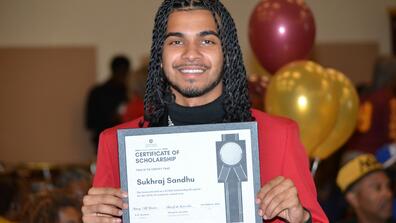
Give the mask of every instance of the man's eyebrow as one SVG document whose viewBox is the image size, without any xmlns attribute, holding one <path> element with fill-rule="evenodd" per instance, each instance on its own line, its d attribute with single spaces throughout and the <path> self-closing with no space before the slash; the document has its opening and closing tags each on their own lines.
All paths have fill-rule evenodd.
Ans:
<svg viewBox="0 0 396 223">
<path fill-rule="evenodd" d="M 171 36 L 179 37 L 183 37 L 184 35 L 180 32 L 170 32 L 166 34 L 165 39 L 166 39 Z"/>
<path fill-rule="evenodd" d="M 208 30 L 207 31 L 203 31 L 199 33 L 199 36 L 203 37 L 204 36 L 211 35 L 215 35 L 213 36 L 219 37 L 218 33 L 214 31 Z"/>
<path fill-rule="evenodd" d="M 219 37 L 218 33 L 214 31 L 208 30 L 204 31 L 203 31 L 198 34 L 198 36 L 202 37 L 204 36 L 213 35 L 217 37 Z M 170 32 L 165 35 L 165 39 L 167 39 L 167 38 L 172 36 L 179 37 L 183 37 L 184 35 L 183 33 L 179 32 Z"/>
</svg>

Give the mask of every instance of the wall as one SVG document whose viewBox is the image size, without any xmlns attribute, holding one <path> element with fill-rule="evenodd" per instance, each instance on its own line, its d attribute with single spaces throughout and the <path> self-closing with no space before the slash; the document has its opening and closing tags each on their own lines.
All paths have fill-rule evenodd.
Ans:
<svg viewBox="0 0 396 223">
<path fill-rule="evenodd" d="M 0 46 L 53 46 L 88 45 L 97 47 L 97 59 L 98 81 L 103 81 L 108 75 L 108 62 L 114 53 L 124 53 L 132 57 L 136 65 L 141 57 L 149 52 L 153 19 L 156 10 L 161 0 L 116 0 L 112 1 L 98 0 L 28 0 L 0 0 Z M 361 41 L 366 42 L 371 41 L 378 42 L 382 54 L 390 54 L 389 26 L 387 14 L 387 7 L 391 6 L 396 7 L 396 1 L 389 0 L 305 0 L 314 13 L 317 25 L 317 42 L 350 42 Z M 240 41 L 246 60 L 250 62 L 253 58 L 250 50 L 247 35 L 247 26 L 250 14 L 258 0 L 223 0 L 224 4 L 228 7 L 235 19 L 239 32 Z"/>
<path fill-rule="evenodd" d="M 62 48 L 46 47 L 32 47 L 28 48 L 0 48 L 0 103 L 0 160 L 8 163 L 31 162 L 74 163 L 86 162 L 94 159 L 88 132 L 84 128 L 84 102 L 88 87 L 94 83 L 95 75 L 95 49 L 88 47 L 68 47 Z"/>
<path fill-rule="evenodd" d="M 357 41 L 362 42 L 369 42 L 371 41 L 378 42 L 380 47 L 380 52 L 383 54 L 389 54 L 391 49 L 390 42 L 390 27 L 388 15 L 388 9 L 392 7 L 396 7 L 396 2 L 393 0 L 331 0 L 305 0 L 311 8 L 315 17 L 317 28 L 317 42 L 353 42 Z"/>
</svg>

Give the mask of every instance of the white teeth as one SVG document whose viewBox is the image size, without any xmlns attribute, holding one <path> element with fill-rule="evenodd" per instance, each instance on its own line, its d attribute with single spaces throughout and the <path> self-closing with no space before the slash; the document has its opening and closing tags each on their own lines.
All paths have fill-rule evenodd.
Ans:
<svg viewBox="0 0 396 223">
<path fill-rule="evenodd" d="M 201 69 L 181 69 L 180 72 L 184 73 L 193 74 L 197 74 L 202 73 L 205 71 Z"/>
</svg>

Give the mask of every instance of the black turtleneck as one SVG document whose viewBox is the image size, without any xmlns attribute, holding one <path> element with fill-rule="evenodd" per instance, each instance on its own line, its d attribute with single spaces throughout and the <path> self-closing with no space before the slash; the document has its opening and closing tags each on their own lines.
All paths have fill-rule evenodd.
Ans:
<svg viewBox="0 0 396 223">
<path fill-rule="evenodd" d="M 187 107 L 179 105 L 175 103 L 168 104 L 167 108 L 168 110 L 168 114 L 170 118 L 174 125 L 185 125 L 204 124 L 221 123 L 223 120 L 225 114 L 223 106 L 223 102 L 224 98 L 222 94 L 221 96 L 212 102 L 208 104 L 200 106 L 191 107 Z M 168 125 L 168 117 L 164 117 L 164 126 Z"/>
</svg>

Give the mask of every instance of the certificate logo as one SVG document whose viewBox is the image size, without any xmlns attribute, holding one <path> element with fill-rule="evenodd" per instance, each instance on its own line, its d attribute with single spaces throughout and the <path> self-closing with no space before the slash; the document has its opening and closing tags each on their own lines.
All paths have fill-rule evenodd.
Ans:
<svg viewBox="0 0 396 223">
<path fill-rule="evenodd" d="M 150 137 L 145 145 L 146 148 L 156 148 L 157 146 L 157 144 L 153 141 L 155 140 L 151 138 Z"/>
</svg>

